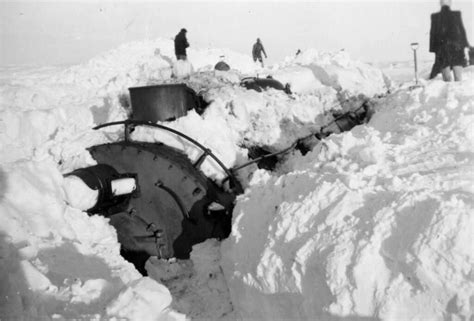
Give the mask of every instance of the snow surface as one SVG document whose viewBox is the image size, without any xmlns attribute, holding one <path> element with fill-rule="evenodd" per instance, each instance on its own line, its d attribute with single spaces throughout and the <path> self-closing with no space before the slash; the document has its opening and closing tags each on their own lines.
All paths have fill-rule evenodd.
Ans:
<svg viewBox="0 0 474 321">
<path fill-rule="evenodd" d="M 467 69 L 463 83 L 423 82 L 424 87 L 410 88 L 413 83 L 396 83 L 374 66 L 351 60 L 347 52 L 326 53 L 310 50 L 263 69 L 248 56 L 225 49 L 190 49 L 187 62 L 175 62 L 171 39 L 127 43 L 80 65 L 66 67 L 18 68 L 12 67 L 0 69 L 0 272 L 0 319 L 112 319 L 149 320 L 220 319 L 308 319 L 459 320 L 473 318 L 473 229 L 474 79 L 472 69 Z M 213 150 L 228 168 L 248 161 L 247 148 L 257 146 L 276 151 L 290 146 L 295 140 L 315 132 L 333 120 L 330 112 L 371 97 L 376 112 L 368 125 L 358 126 L 351 131 L 330 136 L 304 156 L 295 151 L 273 172 L 250 167 L 238 172 L 246 190 L 237 200 L 231 237 L 221 244 L 214 239 L 194 246 L 190 261 L 149 259 L 146 266 L 150 277 L 143 277 L 120 256 L 116 233 L 106 218 L 81 212 L 97 197 L 63 176 L 75 169 L 96 164 L 85 148 L 122 138 L 122 130 L 114 126 L 96 132 L 90 128 L 106 122 L 126 119 L 130 109 L 127 88 L 151 84 L 186 82 L 211 103 L 202 116 L 194 112 L 164 125 L 180 130 Z M 133 139 L 164 142 L 183 151 L 194 161 L 200 152 L 184 141 L 163 132 L 142 127 L 133 132 Z M 259 93 L 238 86 L 244 76 L 271 76 L 292 86 L 293 96 L 272 89 Z M 225 176 L 210 159 L 200 169 L 218 182 Z M 226 72 L 212 70 L 222 54 L 232 70 Z"/>
<path fill-rule="evenodd" d="M 391 320 L 432 320 L 455 316 L 469 319 L 473 312 L 472 300 L 474 292 L 472 273 L 474 249 L 473 184 L 473 133 L 474 81 L 459 84 L 433 82 L 412 91 L 400 90 L 382 101 L 368 126 L 358 126 L 348 133 L 330 136 L 321 146 L 304 156 L 296 156 L 287 163 L 287 173 L 277 176 L 261 170 L 254 175 L 246 192 L 239 200 L 235 209 L 232 236 L 222 245 L 223 265 L 234 307 L 242 317 L 266 320 L 338 316 L 343 317 L 365 316 Z"/>
</svg>

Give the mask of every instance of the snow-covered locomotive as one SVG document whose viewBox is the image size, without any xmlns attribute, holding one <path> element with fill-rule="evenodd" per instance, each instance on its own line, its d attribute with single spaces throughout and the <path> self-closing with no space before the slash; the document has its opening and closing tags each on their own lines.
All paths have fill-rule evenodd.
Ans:
<svg viewBox="0 0 474 321">
<path fill-rule="evenodd" d="M 170 84 L 130 88 L 132 112 L 130 119 L 99 125 L 95 129 L 113 126 L 124 126 L 123 140 L 89 147 L 89 152 L 99 165 L 74 170 L 66 176 L 80 181 L 96 192 L 91 203 L 81 208 L 92 214 L 99 214 L 110 218 L 110 223 L 115 227 L 124 257 L 135 264 L 142 273 L 146 273 L 144 266 L 149 256 L 161 258 L 188 258 L 193 245 L 210 238 L 224 239 L 230 234 L 234 202 L 237 195 L 243 192 L 242 186 L 233 173 L 253 163 L 259 163 L 259 167 L 270 169 L 274 167 L 277 155 L 299 148 L 303 154 L 315 142 L 331 134 L 347 130 L 368 120 L 371 112 L 367 101 L 351 105 L 350 111 L 333 113 L 334 120 L 311 135 L 301 138 L 285 150 L 271 153 L 259 147 L 249 147 L 249 156 L 253 160 L 229 169 L 207 148 L 192 138 L 176 130 L 163 125 L 161 123 L 183 116 L 191 109 L 202 112 L 204 101 L 186 84 Z M 131 140 L 131 134 L 139 125 L 167 131 L 178 136 L 199 148 L 203 153 L 193 162 L 181 151 L 165 144 Z M 241 85 L 250 90 L 262 91 L 268 87 L 290 92 L 279 82 L 270 78 L 244 78 Z M 200 168 L 206 158 L 211 158 L 226 173 L 225 184 L 219 185 L 203 174 Z"/>
<path fill-rule="evenodd" d="M 94 129 L 98 129 L 110 126 L 123 126 L 124 130 L 123 140 L 89 147 L 89 152 L 99 165 L 78 169 L 65 176 L 79 179 L 98 195 L 86 210 L 91 214 L 99 214 L 110 218 L 110 222 L 116 229 L 122 248 L 122 255 L 134 263 L 144 273 L 144 263 L 149 256 L 156 256 L 160 258 L 188 258 L 193 245 L 209 238 L 223 239 L 229 235 L 231 226 L 231 215 L 236 195 L 242 192 L 242 187 L 234 175 L 209 149 L 182 133 L 171 128 L 155 123 L 177 118 L 186 114 L 187 110 L 201 107 L 198 95 L 190 88 L 183 84 L 173 84 L 130 88 L 132 111 L 131 117 L 127 120 L 103 124 Z M 137 126 L 146 126 L 170 132 L 195 145 L 202 150 L 202 154 L 194 163 L 181 151 L 162 143 L 151 143 L 135 141 L 130 138 L 130 134 Z M 220 187 L 202 173 L 200 167 L 204 160 L 209 157 L 227 174 L 227 189 Z"/>
</svg>

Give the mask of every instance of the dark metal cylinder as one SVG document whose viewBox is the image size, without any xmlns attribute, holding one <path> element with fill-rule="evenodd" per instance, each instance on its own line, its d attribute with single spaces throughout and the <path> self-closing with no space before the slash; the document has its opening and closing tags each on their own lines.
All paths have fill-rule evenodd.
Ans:
<svg viewBox="0 0 474 321">
<path fill-rule="evenodd" d="M 132 108 L 132 120 L 152 121 L 152 122 L 173 120 L 186 115 L 188 110 L 198 107 L 199 101 L 195 92 L 184 84 L 167 84 L 163 85 L 159 85 L 129 88 Z"/>
</svg>

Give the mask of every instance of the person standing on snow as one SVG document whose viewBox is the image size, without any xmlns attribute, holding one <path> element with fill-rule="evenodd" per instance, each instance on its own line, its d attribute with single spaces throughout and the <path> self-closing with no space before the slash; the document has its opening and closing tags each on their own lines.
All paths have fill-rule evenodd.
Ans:
<svg viewBox="0 0 474 321">
<path fill-rule="evenodd" d="M 465 64 L 465 49 L 469 47 L 465 31 L 462 20 L 460 11 L 450 11 L 451 0 L 440 0 L 441 11 L 431 15 L 430 44 L 429 52 L 435 52 L 435 61 L 430 76 L 431 80 L 441 71 L 444 81 L 451 81 L 451 68 L 453 71 L 455 81 L 462 81 L 462 68 Z"/>
<path fill-rule="evenodd" d="M 262 64 L 262 68 L 264 65 L 262 55 L 262 51 L 265 56 L 266 59 L 267 57 L 267 55 L 263 46 L 263 45 L 258 37 L 257 40 L 255 44 L 253 45 L 252 52 L 253 59 L 256 63 L 257 59 Z"/>
<path fill-rule="evenodd" d="M 175 50 L 175 52 L 177 60 L 187 60 L 186 48 L 188 48 L 189 44 L 186 37 L 187 30 L 184 28 L 180 30 L 180 31 L 176 36 L 174 40 Z"/>
</svg>

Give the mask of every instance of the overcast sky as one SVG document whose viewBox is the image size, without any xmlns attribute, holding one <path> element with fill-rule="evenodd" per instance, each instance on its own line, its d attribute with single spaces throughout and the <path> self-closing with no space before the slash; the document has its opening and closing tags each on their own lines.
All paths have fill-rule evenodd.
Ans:
<svg viewBox="0 0 474 321">
<path fill-rule="evenodd" d="M 301 49 L 314 48 L 324 51 L 346 49 L 353 58 L 369 62 L 412 60 L 411 42 L 420 42 L 419 52 L 420 59 L 433 58 L 428 52 L 430 14 L 439 10 L 439 0 L 371 1 L 353 1 L 349 0 L 304 2 L 300 1 L 285 1 L 245 2 L 237 1 L 193 2 L 85 1 L 38 2 L 26 1 L 7 2 L 0 0 L 0 65 L 16 64 L 43 65 L 79 63 L 126 42 L 160 37 L 173 38 L 183 26 L 188 30 L 188 39 L 193 47 L 229 48 L 250 55 L 251 47 L 257 37 L 261 38 L 271 62 L 277 62 Z M 453 0 L 452 9 L 461 11 L 469 41 L 473 43 L 473 0 Z"/>
</svg>

